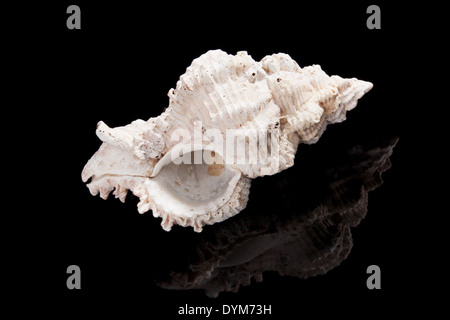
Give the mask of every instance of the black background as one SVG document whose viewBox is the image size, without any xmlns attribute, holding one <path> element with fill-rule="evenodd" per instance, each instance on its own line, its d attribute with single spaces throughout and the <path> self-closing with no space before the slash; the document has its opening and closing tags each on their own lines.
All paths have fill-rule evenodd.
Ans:
<svg viewBox="0 0 450 320">
<path fill-rule="evenodd" d="M 23 105 L 30 106 L 25 117 L 38 129 L 25 131 L 29 143 L 22 147 L 28 155 L 26 161 L 33 184 L 33 195 L 17 201 L 21 212 L 16 225 L 20 231 L 13 239 L 21 248 L 8 263 L 20 275 L 14 279 L 17 301 L 36 301 L 35 308 L 61 317 L 93 313 L 139 312 L 146 318 L 162 312 L 165 318 L 184 318 L 177 315 L 178 307 L 188 304 L 195 306 L 218 306 L 222 304 L 272 304 L 272 317 L 337 316 L 383 315 L 394 310 L 401 313 L 421 307 L 413 299 L 424 294 L 422 284 L 427 281 L 418 270 L 430 254 L 421 244 L 411 223 L 417 221 L 415 213 L 424 209 L 409 191 L 418 178 L 410 174 L 412 168 L 419 164 L 421 158 L 407 156 L 417 142 L 409 126 L 408 114 L 415 102 L 404 98 L 404 93 L 421 89 L 407 83 L 411 72 L 406 62 L 409 57 L 413 30 L 405 30 L 406 7 L 395 7 L 384 1 L 374 2 L 381 7 L 381 30 L 367 30 L 366 23 L 368 2 L 306 5 L 301 2 L 230 2 L 143 4 L 124 2 L 60 2 L 55 4 L 36 4 L 18 9 L 20 17 L 11 26 L 20 36 L 10 33 L 13 48 L 21 48 L 11 55 L 11 66 L 17 70 L 9 83 L 28 89 L 17 92 L 11 108 L 21 112 Z M 137 199 L 128 195 L 125 205 L 114 199 L 103 200 L 92 196 L 81 179 L 81 169 L 101 144 L 94 132 L 97 122 L 101 120 L 112 127 L 125 125 L 136 119 L 146 119 L 160 114 L 168 103 L 167 93 L 193 60 L 210 49 L 221 49 L 231 54 L 245 50 L 257 61 L 270 53 L 287 52 L 301 67 L 318 63 L 327 74 L 370 81 L 375 87 L 363 97 L 344 123 L 330 126 L 316 145 L 300 146 L 297 158 L 304 152 L 311 158 L 329 156 L 340 147 L 367 141 L 374 143 L 394 137 L 400 137 L 391 159 L 393 167 L 383 174 L 384 184 L 369 194 L 368 216 L 352 231 L 354 246 L 348 258 L 340 265 L 325 275 L 303 280 L 267 272 L 262 283 L 253 283 L 235 293 L 223 293 L 216 299 L 207 298 L 202 291 L 170 291 L 158 288 L 153 281 L 154 275 L 171 255 L 169 248 L 179 242 L 189 243 L 195 236 L 190 228 L 175 227 L 170 233 L 164 232 L 150 212 L 140 216 L 136 209 Z M 372 264 L 380 265 L 382 272 L 382 290 L 368 290 L 366 268 Z M 68 290 L 66 268 L 73 264 L 80 266 L 82 273 L 82 290 Z M 82 30 L 68 30 L 66 9 L 72 3 L 81 7 Z M 261 197 L 251 192 L 250 199 L 264 210 L 264 201 L 278 201 Z"/>
</svg>

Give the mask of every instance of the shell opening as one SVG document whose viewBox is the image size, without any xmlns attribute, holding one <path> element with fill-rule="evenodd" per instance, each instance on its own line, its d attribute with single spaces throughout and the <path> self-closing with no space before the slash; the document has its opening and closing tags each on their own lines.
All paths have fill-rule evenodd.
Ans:
<svg viewBox="0 0 450 320">
<path fill-rule="evenodd" d="M 212 200 L 222 198 L 221 202 L 225 202 L 228 198 L 228 193 L 233 190 L 239 176 L 236 171 L 229 169 L 222 164 L 216 162 L 209 164 L 204 160 L 208 151 L 202 150 L 196 150 L 183 155 L 183 159 L 189 159 L 192 161 L 186 161 L 176 164 L 177 161 L 170 162 L 161 169 L 157 176 L 151 179 L 158 181 L 161 188 L 163 188 L 176 198 L 184 201 L 206 203 Z"/>
</svg>

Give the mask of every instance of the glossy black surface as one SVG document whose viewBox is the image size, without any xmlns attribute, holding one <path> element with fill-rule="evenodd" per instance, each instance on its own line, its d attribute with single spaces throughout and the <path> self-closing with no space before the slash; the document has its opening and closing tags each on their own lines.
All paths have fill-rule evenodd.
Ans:
<svg viewBox="0 0 450 320">
<path fill-rule="evenodd" d="M 24 31 L 24 63 L 31 67 L 20 82 L 31 87 L 17 101 L 29 105 L 28 98 L 37 103 L 26 116 L 40 124 L 34 138 L 45 142 L 33 151 L 33 194 L 29 202 L 22 198 L 21 205 L 29 208 L 20 232 L 27 235 L 23 250 L 16 250 L 11 263 L 21 275 L 16 286 L 18 300 L 31 298 L 41 310 L 57 314 L 113 313 L 120 310 L 130 313 L 137 312 L 149 318 L 162 311 L 167 319 L 182 318 L 177 313 L 179 306 L 220 306 L 224 304 L 272 304 L 272 317 L 340 316 L 360 315 L 354 305 L 380 315 L 394 306 L 400 312 L 404 306 L 397 301 L 398 296 L 412 294 L 409 253 L 417 242 L 409 225 L 415 207 L 407 191 L 415 177 L 406 173 L 417 164 L 417 159 L 404 156 L 414 143 L 408 136 L 407 105 L 399 92 L 405 93 L 399 79 L 407 68 L 401 64 L 405 54 L 400 50 L 408 40 L 395 18 L 402 11 L 382 2 L 382 30 L 368 30 L 366 8 L 371 3 L 323 5 L 256 4 L 253 8 L 225 3 L 205 9 L 196 4 L 170 5 L 164 7 L 106 3 L 95 5 L 82 2 L 82 30 L 70 32 L 65 26 L 65 3 L 45 6 L 42 28 Z M 149 212 L 141 216 L 136 209 L 138 198 L 128 195 L 125 205 L 112 198 L 105 200 L 91 196 L 80 177 L 83 166 L 100 145 L 94 128 L 100 119 L 112 127 L 159 115 L 168 104 L 167 94 L 192 60 L 208 50 L 218 48 L 233 54 L 244 49 L 257 61 L 270 53 L 287 52 L 301 67 L 318 63 L 327 74 L 369 80 L 375 85 L 349 114 L 345 123 L 330 125 L 317 144 L 299 146 L 294 167 L 275 176 L 256 179 L 252 185 L 248 207 L 237 216 L 218 225 L 208 226 L 200 235 L 189 228 L 175 227 L 167 234 Z M 82 273 L 82 290 L 72 292 L 66 288 L 66 267 L 72 264 L 80 266 Z M 382 273 L 382 290 L 367 290 L 367 267 L 373 264 L 380 266 Z M 195 288 L 212 284 L 221 288 L 217 298 L 211 298 Z M 251 274 L 264 281 L 237 286 Z M 216 278 L 211 282 L 201 281 L 207 268 Z M 237 292 L 226 292 L 223 279 L 228 279 Z M 317 261 L 323 251 L 329 253 L 324 261 Z M 367 203 L 361 200 L 366 190 L 370 190 Z M 382 174 L 383 185 L 379 176 L 391 162 L 393 167 Z M 64 313 L 59 313 L 55 305 L 63 307 Z M 250 264 L 260 259 L 258 268 Z M 265 234 L 269 242 L 260 241 Z"/>
</svg>

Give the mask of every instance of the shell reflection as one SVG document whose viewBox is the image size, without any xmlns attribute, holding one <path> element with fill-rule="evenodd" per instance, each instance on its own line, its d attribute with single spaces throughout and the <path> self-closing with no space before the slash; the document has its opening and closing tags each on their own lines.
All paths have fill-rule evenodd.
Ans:
<svg viewBox="0 0 450 320">
<path fill-rule="evenodd" d="M 389 159 L 398 140 L 394 138 L 374 146 L 360 145 L 351 147 L 320 164 L 314 166 L 300 165 L 278 175 L 266 178 L 264 184 L 259 184 L 255 181 L 251 191 L 258 195 L 259 200 L 250 201 L 246 209 L 246 213 L 207 228 L 201 233 L 198 241 L 192 247 L 190 252 L 174 256 L 189 257 L 188 261 L 176 261 L 177 270 L 166 270 L 164 274 L 160 275 L 157 283 L 161 288 L 180 290 L 203 289 L 208 296 L 217 297 L 220 292 L 228 291 L 237 292 L 240 286 L 250 285 L 252 279 L 262 281 L 263 271 L 275 271 L 282 276 L 286 275 L 304 279 L 309 277 L 324 274 L 340 264 L 350 253 L 353 244 L 350 228 L 358 225 L 367 213 L 368 192 L 382 185 L 381 174 L 392 166 Z M 271 202 L 260 199 L 278 199 Z"/>
</svg>

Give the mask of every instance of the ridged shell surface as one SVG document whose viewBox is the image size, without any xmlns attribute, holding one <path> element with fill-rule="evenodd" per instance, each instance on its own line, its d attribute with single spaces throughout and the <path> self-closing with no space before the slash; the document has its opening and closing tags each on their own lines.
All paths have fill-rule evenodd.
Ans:
<svg viewBox="0 0 450 320">
<path fill-rule="evenodd" d="M 251 179 L 266 175 L 272 175 L 293 165 L 298 143 L 315 143 L 329 124 L 345 120 L 346 111 L 355 107 L 357 102 L 373 85 L 369 82 L 326 75 L 318 65 L 302 68 L 286 54 L 274 54 L 256 62 L 245 52 L 230 55 L 220 50 L 212 50 L 194 60 L 177 83 L 176 88 L 169 91 L 169 105 L 161 115 L 147 121 L 137 120 L 123 127 L 110 128 L 101 121 L 97 126 L 97 135 L 103 142 L 99 149 L 87 163 L 82 174 L 83 181 L 91 180 L 88 186 L 92 194 L 107 198 L 110 192 L 123 201 L 129 189 L 140 198 L 138 209 L 141 214 L 152 209 L 154 217 L 161 217 L 163 229 L 170 230 L 174 224 L 193 227 L 195 231 L 201 231 L 204 225 L 222 221 L 238 213 L 245 207 L 248 200 Z"/>
</svg>

